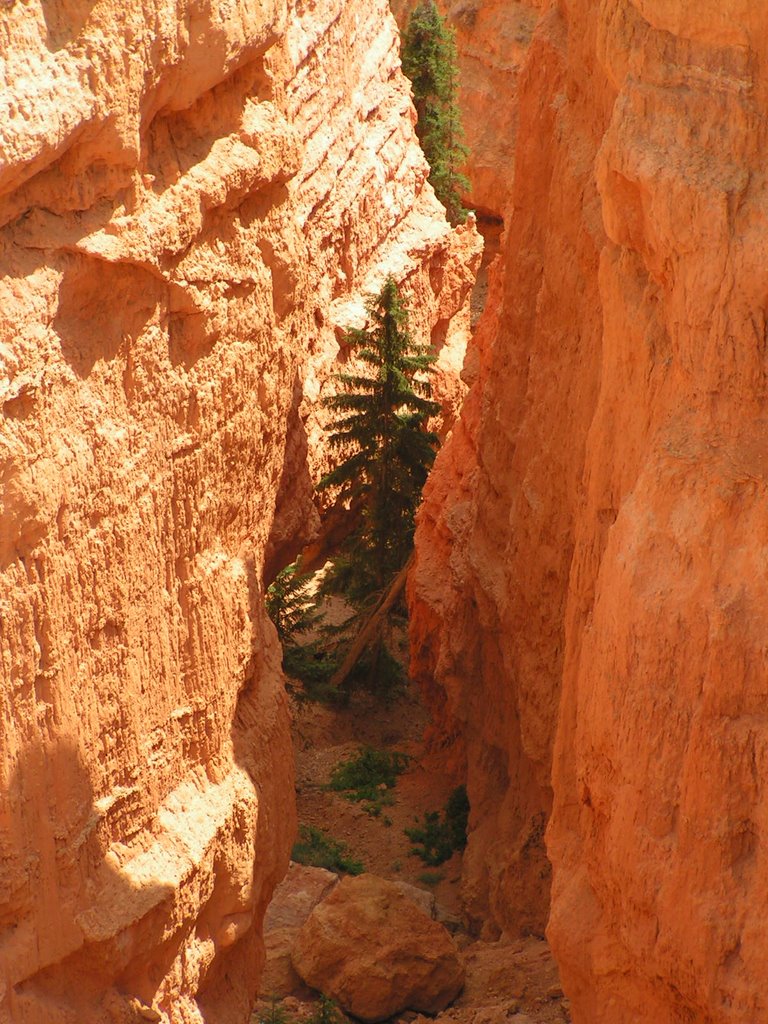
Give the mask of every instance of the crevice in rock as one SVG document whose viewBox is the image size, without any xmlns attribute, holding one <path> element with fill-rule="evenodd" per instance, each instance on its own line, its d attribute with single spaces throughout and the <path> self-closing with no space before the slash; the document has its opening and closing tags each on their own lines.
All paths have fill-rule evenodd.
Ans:
<svg viewBox="0 0 768 1024">
<path fill-rule="evenodd" d="M 487 303 L 489 282 L 488 278 L 490 266 L 499 255 L 501 250 L 501 242 L 504 230 L 504 220 L 500 215 L 477 208 L 475 212 L 477 228 L 483 240 L 483 253 L 471 299 L 471 329 L 476 328 Z"/>
</svg>

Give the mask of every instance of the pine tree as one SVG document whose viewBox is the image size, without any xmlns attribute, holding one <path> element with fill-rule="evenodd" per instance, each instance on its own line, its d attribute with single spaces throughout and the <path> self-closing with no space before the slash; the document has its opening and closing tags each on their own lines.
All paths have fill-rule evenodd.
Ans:
<svg viewBox="0 0 768 1024">
<path fill-rule="evenodd" d="M 333 695 L 326 685 L 338 665 L 331 630 L 323 623 L 324 615 L 318 611 L 315 598 L 310 592 L 310 586 L 314 579 L 313 573 L 300 573 L 296 561 L 279 572 L 266 594 L 266 609 L 276 628 L 283 651 L 283 670 L 291 679 L 301 681 L 303 688 L 298 695 L 324 701 Z"/>
<path fill-rule="evenodd" d="M 266 609 L 276 628 L 280 642 L 285 645 L 294 640 L 295 635 L 306 632 L 316 624 L 319 616 L 314 610 L 314 603 L 307 590 L 313 578 L 312 573 L 302 574 L 298 572 L 298 566 L 295 562 L 282 569 L 266 592 Z"/>
<path fill-rule="evenodd" d="M 342 389 L 323 403 L 337 415 L 330 425 L 330 442 L 343 459 L 319 484 L 320 488 L 340 486 L 341 496 L 362 509 L 363 522 L 346 553 L 351 580 L 359 596 L 382 588 L 407 559 L 411 549 L 416 507 L 438 444 L 436 435 L 426 430 L 426 419 L 439 411 L 439 405 L 431 400 L 428 376 L 435 359 L 426 346 L 415 345 L 408 334 L 406 309 L 394 280 L 389 276 L 380 294 L 368 305 L 369 327 L 348 331 L 348 339 L 355 354 L 366 368 L 357 373 L 339 373 L 335 378 Z"/>
<path fill-rule="evenodd" d="M 457 97 L 458 85 L 457 57 L 454 33 L 440 13 L 434 0 L 421 0 L 410 16 L 403 38 L 401 55 L 403 71 L 412 82 L 414 102 L 418 117 L 416 131 L 430 168 L 430 180 L 438 198 L 446 208 L 449 220 L 454 224 L 465 221 L 466 213 L 460 198 L 460 192 L 469 188 L 469 181 L 459 170 L 469 153 L 463 142 L 464 137 Z"/>
</svg>

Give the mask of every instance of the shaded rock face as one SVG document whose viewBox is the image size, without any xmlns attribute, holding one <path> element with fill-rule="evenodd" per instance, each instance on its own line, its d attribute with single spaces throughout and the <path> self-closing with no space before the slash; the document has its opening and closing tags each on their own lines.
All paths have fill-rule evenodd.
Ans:
<svg viewBox="0 0 768 1024">
<path fill-rule="evenodd" d="M 398 884 L 367 874 L 342 880 L 312 912 L 297 937 L 292 954 L 294 967 L 308 984 L 339 1003 L 342 1009 L 363 1021 L 382 1021 L 403 1010 L 409 1009 L 429 1013 L 441 1012 L 458 995 L 464 983 L 464 969 L 458 949 L 446 929 L 430 917 Z"/>
<path fill-rule="evenodd" d="M 426 168 L 414 140 L 408 89 L 399 73 L 395 26 L 383 2 L 117 3 L 6 4 L 3 11 L 4 93 L 0 127 L 5 160 L 0 171 L 0 467 L 0 1017 L 22 1024 L 99 1024 L 138 1020 L 238 1022 L 246 1018 L 263 954 L 258 931 L 269 894 L 286 866 L 294 824 L 291 745 L 275 635 L 263 612 L 263 577 L 314 527 L 311 491 L 322 449 L 312 407 L 338 357 L 337 328 L 390 271 L 423 303 L 415 331 L 460 343 L 476 242 L 471 230 L 451 233 L 425 180 Z"/>
<path fill-rule="evenodd" d="M 441 453 L 425 493 L 417 540 L 417 565 L 410 582 L 413 671 L 431 704 L 436 723 L 434 740 L 455 763 L 458 778 L 465 774 L 470 802 L 470 838 L 464 861 L 464 897 L 470 921 L 489 938 L 502 931 L 544 933 L 548 911 L 550 867 L 544 847 L 544 832 L 551 805 L 551 762 L 562 665 L 561 621 L 570 557 L 567 541 L 573 512 L 563 500 L 576 489 L 582 459 L 574 439 L 586 432 L 590 408 L 569 384 L 582 357 L 578 344 L 561 345 L 562 321 L 599 331 L 594 230 L 602 238 L 599 217 L 584 230 L 583 191 L 590 188 L 591 164 L 576 165 L 551 142 L 562 114 L 552 99 L 565 88 L 564 33 L 560 18 L 549 16 L 534 35 L 515 102 L 519 124 L 512 203 L 517 211 L 502 243 L 501 264 L 492 269 L 487 308 L 473 341 L 478 374 L 452 437 Z M 532 364 L 530 354 L 539 338 L 544 353 Z M 593 111 L 585 101 L 584 117 L 590 130 Z M 563 185 L 552 185 L 556 166 Z M 541 214 L 551 206 L 551 222 Z"/>
<path fill-rule="evenodd" d="M 518 124 L 512 218 L 478 338 L 480 378 L 430 480 L 417 536 L 418 564 L 410 586 L 417 671 L 439 718 L 436 740 L 449 745 L 459 769 L 466 757 L 471 812 L 465 888 L 478 920 L 488 913 L 500 930 L 541 929 L 547 919 L 549 886 L 542 832 L 548 818 L 547 852 L 554 869 L 549 934 L 576 1022 L 733 1022 L 765 1018 L 761 894 L 765 891 L 764 692 L 765 320 L 764 129 L 766 17 L 754 4 L 566 1 L 542 9 L 518 83 Z"/>
</svg>

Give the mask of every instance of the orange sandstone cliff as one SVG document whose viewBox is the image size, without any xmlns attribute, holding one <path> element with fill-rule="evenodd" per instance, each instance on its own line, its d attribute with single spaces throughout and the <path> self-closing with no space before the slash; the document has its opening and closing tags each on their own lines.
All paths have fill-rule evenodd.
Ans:
<svg viewBox="0 0 768 1024">
<path fill-rule="evenodd" d="M 501 216 L 509 201 L 514 178 L 514 161 L 518 118 L 517 103 L 519 72 L 525 60 L 540 8 L 547 0 L 436 0 L 438 7 L 455 34 L 458 62 L 458 92 L 466 143 L 469 152 L 465 169 L 471 185 L 468 202 L 480 215 Z M 391 6 L 402 29 L 419 0 L 391 0 Z"/>
<path fill-rule="evenodd" d="M 762 6 L 736 0 L 690 3 L 665 0 L 561 0 L 543 5 L 517 83 L 517 142 L 501 260 L 478 333 L 479 377 L 428 486 L 417 537 L 418 563 L 411 584 L 415 668 L 438 716 L 437 736 L 466 767 L 472 813 L 464 883 L 469 909 L 488 931 L 548 930 L 576 1024 L 743 1024 L 768 1020 L 764 978 L 768 955 L 764 934 L 766 689 L 766 421 L 766 137 L 768 24 Z"/>
<path fill-rule="evenodd" d="M 0 97 L 0 475 L 0 1020 L 23 1024 L 100 1024 L 145 1020 L 223 1023 L 246 1020 L 260 964 L 260 921 L 272 887 L 284 869 L 295 823 L 290 742 L 277 643 L 263 612 L 263 581 L 315 527 L 311 491 L 321 453 L 312 408 L 338 355 L 340 329 L 389 272 L 423 307 L 414 329 L 442 344 L 447 370 L 459 359 L 477 242 L 472 228 L 451 232 L 426 180 L 426 166 L 414 138 L 408 85 L 400 74 L 395 26 L 383 0 L 113 3 L 48 3 L 3 4 L 0 44 L 5 59 Z"/>
</svg>

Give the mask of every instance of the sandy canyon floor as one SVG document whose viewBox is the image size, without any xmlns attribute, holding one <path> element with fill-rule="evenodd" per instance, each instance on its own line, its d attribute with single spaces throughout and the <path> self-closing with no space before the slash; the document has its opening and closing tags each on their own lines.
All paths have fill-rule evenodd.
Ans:
<svg viewBox="0 0 768 1024">
<path fill-rule="evenodd" d="M 489 942 L 467 934 L 461 912 L 461 852 L 438 867 L 428 867 L 414 854 L 412 844 L 403 831 L 427 812 L 443 809 L 454 784 L 439 767 L 439 755 L 425 748 L 424 735 L 429 720 L 416 694 L 411 689 L 393 704 L 384 705 L 368 696 L 355 697 L 347 708 L 334 709 L 315 704 L 295 702 L 293 727 L 296 762 L 297 800 L 300 824 L 319 827 L 347 845 L 350 855 L 363 863 L 365 870 L 390 880 L 407 882 L 434 894 L 442 918 L 453 933 L 466 961 L 467 977 L 464 993 L 436 1020 L 461 1024 L 563 1024 L 570 1020 L 567 1000 L 563 997 L 556 966 L 545 939 L 532 935 Z M 376 817 L 327 786 L 333 768 L 367 745 L 379 750 L 400 751 L 410 756 L 409 766 L 391 792 L 395 800 Z M 312 1014 L 313 1001 L 308 991 L 282 1000 L 288 1017 L 300 1020 Z M 254 1024 L 267 1013 L 269 1001 L 261 1000 L 254 1009 Z M 405 1023 L 425 1019 L 407 1012 L 394 1020 Z"/>
</svg>

